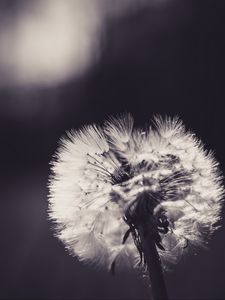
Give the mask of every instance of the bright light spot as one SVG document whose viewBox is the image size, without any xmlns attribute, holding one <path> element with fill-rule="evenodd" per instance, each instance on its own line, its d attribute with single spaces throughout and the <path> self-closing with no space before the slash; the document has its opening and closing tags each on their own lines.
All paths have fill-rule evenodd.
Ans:
<svg viewBox="0 0 225 300">
<path fill-rule="evenodd" d="M 33 1 L 25 0 L 15 9 L 11 11 L 4 10 L 1 12 L 0 25 L 0 73 L 1 71 L 0 85 L 53 85 L 61 83 L 70 78 L 82 75 L 87 69 L 92 64 L 96 61 L 100 53 L 100 47 L 101 33 L 104 28 L 105 23 L 110 19 L 138 9 L 144 5 L 152 5 L 161 3 L 162 0 L 140 0 L 137 2 L 131 0 L 45 0 Z"/>
<path fill-rule="evenodd" d="M 87 1 L 74 1 L 50 0 L 46 1 L 40 0 L 23 7 L 23 11 L 18 14 L 18 18 L 12 19 L 4 26 L 0 32 L 0 67 L 5 78 L 18 84 L 53 84 L 67 79 L 72 75 L 80 75 L 97 55 L 97 34 L 99 30 L 100 21 L 98 17 L 97 7 L 95 1 L 89 1 L 87 6 Z"/>
</svg>

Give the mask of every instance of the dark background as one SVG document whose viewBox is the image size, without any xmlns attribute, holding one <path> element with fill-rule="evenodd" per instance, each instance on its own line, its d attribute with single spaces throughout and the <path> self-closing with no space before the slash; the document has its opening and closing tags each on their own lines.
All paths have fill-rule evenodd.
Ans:
<svg viewBox="0 0 225 300">
<path fill-rule="evenodd" d="M 49 162 L 61 135 L 70 128 L 78 128 L 83 124 L 95 122 L 100 123 L 109 115 L 127 111 L 132 113 L 138 125 L 144 125 L 156 113 L 173 116 L 178 114 L 189 129 L 193 130 L 204 142 L 207 148 L 214 149 L 223 173 L 225 166 L 225 131 L 224 114 L 225 86 L 224 82 L 225 52 L 224 1 L 200 1 L 185 0 L 173 1 L 160 9 L 156 6 L 136 10 L 131 13 L 109 19 L 105 24 L 100 60 L 81 76 L 51 87 L 17 86 L 0 86 L 0 138 L 1 210 L 0 214 L 1 226 L 1 259 L 0 299 L 147 299 L 149 294 L 147 285 L 134 273 L 121 273 L 113 277 L 109 274 L 84 265 L 68 255 L 61 243 L 52 236 L 51 223 L 47 220 L 47 190 L 46 185 L 49 174 Z M 219 223 L 223 226 L 216 232 L 209 245 L 209 249 L 196 256 L 187 257 L 166 276 L 168 291 L 171 299 L 225 299 L 225 243 L 224 239 L 225 219 Z"/>
</svg>

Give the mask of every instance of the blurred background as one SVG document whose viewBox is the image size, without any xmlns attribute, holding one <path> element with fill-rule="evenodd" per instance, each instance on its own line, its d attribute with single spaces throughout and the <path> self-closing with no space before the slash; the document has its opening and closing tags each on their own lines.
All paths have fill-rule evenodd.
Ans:
<svg viewBox="0 0 225 300">
<path fill-rule="evenodd" d="M 61 243 L 53 237 L 50 223 L 47 218 L 47 183 L 50 172 L 49 163 L 59 140 L 66 130 L 79 127 L 84 124 L 95 122 L 99 124 L 108 116 L 127 111 L 133 114 L 137 126 L 146 124 L 154 114 L 179 115 L 189 129 L 193 130 L 204 142 L 207 148 L 213 149 L 224 173 L 225 166 L 225 129 L 223 104 L 225 99 L 224 71 L 225 67 L 225 42 L 224 1 L 171 0 L 51 0 L 0 0 L 0 108 L 1 210 L 0 299 L 149 299 L 148 285 L 137 274 L 130 272 L 111 275 L 82 264 L 68 255 Z M 225 273 L 225 218 L 221 225 L 209 244 L 209 249 L 193 257 L 187 257 L 166 276 L 170 299 L 225 299 L 224 277 Z"/>
</svg>

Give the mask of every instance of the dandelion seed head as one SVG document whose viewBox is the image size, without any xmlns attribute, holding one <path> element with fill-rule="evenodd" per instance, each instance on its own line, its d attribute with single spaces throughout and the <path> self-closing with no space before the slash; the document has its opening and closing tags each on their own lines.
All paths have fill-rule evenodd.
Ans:
<svg viewBox="0 0 225 300">
<path fill-rule="evenodd" d="M 140 209 L 146 211 L 146 219 L 151 218 L 153 235 L 159 248 L 158 250 L 164 267 L 171 263 L 177 263 L 183 255 L 190 250 L 205 247 L 208 239 L 217 228 L 216 224 L 219 220 L 224 191 L 221 182 L 221 177 L 218 165 L 212 153 L 205 150 L 200 140 L 192 133 L 186 130 L 180 118 L 163 118 L 159 116 L 154 119 L 154 126 L 144 131 L 140 129 L 135 129 L 133 118 L 129 113 L 116 118 L 112 118 L 105 122 L 103 126 L 89 125 L 80 130 L 67 133 L 67 137 L 63 138 L 52 162 L 52 175 L 49 181 L 49 215 L 55 225 L 56 234 L 69 250 L 71 254 L 86 262 L 114 269 L 123 266 L 137 266 L 140 254 L 138 250 L 138 239 L 135 229 L 131 230 L 129 218 L 138 225 L 137 213 Z"/>
</svg>

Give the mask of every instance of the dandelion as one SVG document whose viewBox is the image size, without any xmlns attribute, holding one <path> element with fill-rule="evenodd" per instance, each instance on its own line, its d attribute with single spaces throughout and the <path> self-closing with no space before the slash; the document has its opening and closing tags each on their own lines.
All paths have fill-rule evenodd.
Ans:
<svg viewBox="0 0 225 300">
<path fill-rule="evenodd" d="M 61 144 L 52 161 L 52 168 L 53 174 L 49 182 L 49 215 L 55 224 L 55 231 L 58 238 L 63 241 L 70 253 L 82 261 L 105 267 L 113 272 L 122 267 L 148 267 L 153 296 L 158 299 L 167 299 L 166 290 L 164 285 L 162 267 L 165 271 L 172 264 L 177 263 L 187 252 L 195 252 L 200 248 L 206 247 L 209 238 L 217 228 L 216 224 L 220 218 L 223 195 L 222 178 L 216 161 L 212 153 L 205 150 L 200 140 L 192 133 L 186 130 L 182 122 L 177 118 L 154 118 L 153 125 L 145 130 L 134 128 L 134 121 L 129 113 L 116 118 L 112 118 L 105 122 L 103 126 L 92 125 L 86 126 L 79 130 L 69 132 L 66 137 L 61 139 Z"/>
</svg>

